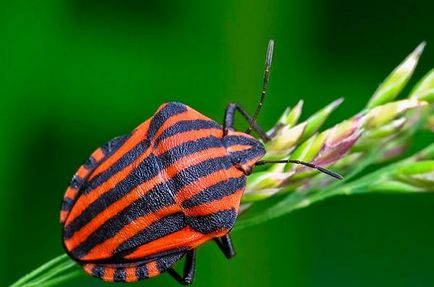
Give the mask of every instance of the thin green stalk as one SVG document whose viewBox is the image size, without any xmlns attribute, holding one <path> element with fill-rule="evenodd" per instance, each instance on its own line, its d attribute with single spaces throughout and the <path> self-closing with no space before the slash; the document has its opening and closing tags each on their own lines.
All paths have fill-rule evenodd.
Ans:
<svg viewBox="0 0 434 287">
<path fill-rule="evenodd" d="M 26 286 L 28 287 L 39 286 L 41 285 L 55 276 L 59 274 L 76 266 L 76 264 L 72 261 L 70 260 L 65 262 L 51 270 L 47 272 L 38 278 L 35 279 L 25 285 Z"/>
<path fill-rule="evenodd" d="M 59 285 L 64 282 L 68 281 L 83 274 L 83 272 L 82 271 L 77 269 L 77 270 L 72 271 L 63 275 L 61 275 L 55 278 L 36 286 L 44 287 L 47 287 Z"/>
<path fill-rule="evenodd" d="M 41 274 L 57 265 L 66 260 L 69 260 L 69 257 L 65 254 L 58 256 L 47 262 L 31 272 L 24 276 L 9 287 L 14 287 L 25 286 L 24 284 Z"/>
</svg>

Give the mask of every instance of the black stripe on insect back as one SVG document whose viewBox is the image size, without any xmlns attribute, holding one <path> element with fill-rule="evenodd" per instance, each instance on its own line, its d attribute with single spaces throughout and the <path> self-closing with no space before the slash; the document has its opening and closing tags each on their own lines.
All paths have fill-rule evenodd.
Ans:
<svg viewBox="0 0 434 287">
<path fill-rule="evenodd" d="M 96 167 L 97 163 L 96 159 L 92 156 L 90 156 L 84 164 L 83 166 L 87 169 L 90 170 Z"/>
<path fill-rule="evenodd" d="M 145 264 L 153 261 L 157 261 L 162 258 L 171 258 L 176 257 L 181 258 L 190 248 L 186 246 L 181 246 L 183 247 L 179 247 L 159 252 L 141 258 L 129 259 L 123 257 L 128 255 L 125 254 L 130 254 L 137 249 L 131 250 L 126 250 L 120 253 L 117 253 L 115 258 L 117 265 L 122 266 L 122 264 L 131 265 L 132 262 L 138 265 Z M 113 262 L 113 258 L 107 258 L 109 259 L 96 260 L 92 262 Z"/>
<path fill-rule="evenodd" d="M 159 156 L 158 157 L 159 162 L 161 162 L 161 168 L 164 169 L 170 166 L 177 161 L 182 158 L 186 158 L 188 161 L 188 156 L 193 153 L 203 151 L 212 148 L 221 147 L 222 145 L 220 139 L 214 136 L 211 136 L 185 142 L 167 151 Z"/>
<path fill-rule="evenodd" d="M 126 135 L 122 136 L 116 137 L 109 141 L 101 147 L 101 148 L 105 155 L 107 155 L 111 154 L 120 148 L 127 140 L 130 136 L 131 135 Z"/>
<path fill-rule="evenodd" d="M 187 221 L 190 226 L 197 231 L 201 233 L 206 234 L 211 233 L 218 230 L 227 229 L 231 229 L 233 226 L 237 217 L 237 213 L 235 209 L 228 209 L 226 210 L 222 210 L 211 214 L 200 216 L 191 216 L 187 217 Z"/>
<path fill-rule="evenodd" d="M 65 211 L 69 211 L 71 208 L 74 202 L 74 200 L 67 197 L 64 197 L 62 203 L 61 210 Z"/>
<path fill-rule="evenodd" d="M 186 142 L 168 151 L 157 158 L 152 154 L 151 154 L 146 158 L 123 180 L 114 187 L 102 195 L 95 201 L 91 204 L 77 217 L 69 224 L 64 228 L 64 236 L 66 240 L 72 237 L 73 233 L 79 230 L 93 219 L 98 214 L 132 190 L 132 189 L 158 175 L 160 171 L 160 167 L 163 169 L 168 167 L 178 160 L 189 155 L 186 151 L 192 153 L 214 147 L 222 146 L 218 138 L 214 137 L 208 137 L 192 141 Z M 190 179 L 192 175 L 188 174 Z M 187 169 L 184 173 L 188 173 Z M 196 168 L 192 167 L 193 171 Z"/>
<path fill-rule="evenodd" d="M 177 114 L 179 114 L 187 111 L 187 107 L 184 105 L 180 103 L 171 102 L 169 103 L 168 103 L 160 110 L 154 115 L 150 123 L 147 138 L 150 139 L 154 138 L 156 133 L 161 126 L 163 126 L 166 121 L 171 117 Z"/>
<path fill-rule="evenodd" d="M 115 282 L 125 282 L 126 280 L 126 272 L 124 268 L 120 267 L 118 268 L 116 268 L 114 273 L 113 280 Z"/>
<path fill-rule="evenodd" d="M 138 247 L 162 237 L 182 229 L 186 226 L 183 213 L 177 213 L 162 218 L 147 227 L 134 236 L 120 244 L 113 254 L 120 255 L 120 253 L 122 257 L 126 256 L 134 251 Z"/>
<path fill-rule="evenodd" d="M 111 218 L 98 228 L 83 242 L 70 252 L 74 257 L 79 258 L 83 257 L 93 248 L 97 245 L 114 236 L 126 225 L 138 218 L 171 204 L 176 204 L 172 196 L 172 192 L 177 192 L 192 181 L 201 177 L 208 175 L 221 169 L 228 169 L 232 164 L 224 157 L 210 159 L 190 167 L 182 171 L 166 182 L 160 183 L 151 190 L 146 193 L 140 198 L 131 204 L 122 211 Z M 73 225 L 74 221 L 65 228 L 64 234 L 65 238 L 71 237 L 73 233 L 84 225 L 80 224 Z M 90 218 L 81 218 L 89 222 Z M 91 212 L 89 214 L 98 214 Z"/>
<path fill-rule="evenodd" d="M 149 278 L 148 272 L 146 264 L 141 265 L 137 266 L 136 272 L 136 276 L 139 280 L 142 279 Z"/>
<path fill-rule="evenodd" d="M 165 271 L 172 266 L 178 261 L 180 260 L 180 258 L 185 254 L 183 253 L 177 253 L 179 254 L 175 254 L 159 258 L 157 261 L 157 268 L 159 271 L 161 273 Z"/>
<path fill-rule="evenodd" d="M 165 139 L 177 134 L 194 130 L 213 129 L 221 129 L 222 127 L 217 123 L 211 120 L 205 120 L 199 119 L 201 120 L 186 120 L 178 122 L 175 124 L 169 127 L 165 130 L 163 132 L 155 141 L 155 145 L 158 145 L 158 143 Z"/>
<path fill-rule="evenodd" d="M 73 175 L 73 176 L 70 183 L 70 187 L 74 189 L 78 189 L 82 187 L 81 186 L 84 184 L 84 179 L 77 175 Z"/>
<path fill-rule="evenodd" d="M 208 159 L 193 166 L 179 172 L 166 183 L 170 190 L 176 193 L 183 189 L 187 185 L 196 181 L 197 180 L 220 170 L 227 169 L 232 166 L 232 164 L 225 155 L 222 157 Z"/>
<path fill-rule="evenodd" d="M 85 194 L 88 193 L 99 186 L 105 182 L 115 174 L 119 172 L 131 164 L 139 157 L 149 148 L 150 144 L 149 140 L 143 140 L 126 153 L 120 158 L 112 165 L 104 171 L 96 176 L 91 180 L 85 184 L 83 193 Z"/>
<path fill-rule="evenodd" d="M 92 275 L 95 277 L 99 278 L 103 278 L 105 272 L 105 268 L 103 266 L 99 265 L 95 265 L 92 269 Z"/>
<path fill-rule="evenodd" d="M 199 193 L 194 195 L 190 198 L 182 202 L 182 208 L 189 208 L 208 203 L 225 197 L 234 193 L 244 187 L 245 187 L 246 181 L 245 177 L 243 176 L 238 178 L 231 178 L 227 180 L 218 183 L 208 188 L 203 190 Z"/>
<path fill-rule="evenodd" d="M 261 145 L 259 141 L 255 139 L 246 136 L 242 136 L 236 135 L 238 136 L 225 136 L 224 139 L 223 137 L 225 146 L 230 147 L 228 146 L 237 145 L 259 145 L 257 144 Z"/>
</svg>

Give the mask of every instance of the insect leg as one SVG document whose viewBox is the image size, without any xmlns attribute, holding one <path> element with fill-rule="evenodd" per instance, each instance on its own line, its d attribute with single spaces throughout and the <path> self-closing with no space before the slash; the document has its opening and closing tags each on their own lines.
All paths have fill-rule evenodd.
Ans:
<svg viewBox="0 0 434 287">
<path fill-rule="evenodd" d="M 216 242 L 222 252 L 223 252 L 227 259 L 229 259 L 235 256 L 236 254 L 235 250 L 234 248 L 229 234 L 226 234 L 226 235 L 215 239 Z"/>
<path fill-rule="evenodd" d="M 183 276 L 179 275 L 177 271 L 172 268 L 168 269 L 167 272 L 177 281 L 181 284 L 184 285 L 188 285 L 192 283 L 194 278 L 196 261 L 195 249 L 194 249 L 187 252 L 184 266 L 183 275 Z"/>
<path fill-rule="evenodd" d="M 228 134 L 228 129 L 232 129 L 233 128 L 235 112 L 237 111 L 248 121 L 249 125 L 250 128 L 256 131 L 262 140 L 266 142 L 270 140 L 270 139 L 262 128 L 259 127 L 254 119 L 249 115 L 247 111 L 242 108 L 239 104 L 234 103 L 230 103 L 227 107 L 225 113 L 224 124 L 223 126 L 224 136 Z"/>
</svg>

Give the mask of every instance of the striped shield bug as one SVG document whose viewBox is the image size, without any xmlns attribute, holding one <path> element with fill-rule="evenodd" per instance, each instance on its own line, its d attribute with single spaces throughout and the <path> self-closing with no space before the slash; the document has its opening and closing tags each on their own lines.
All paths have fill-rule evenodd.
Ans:
<svg viewBox="0 0 434 287">
<path fill-rule="evenodd" d="M 312 167 L 335 177 L 341 177 L 330 171 L 312 164 L 292 160 L 268 161 L 260 160 L 266 153 L 262 142 L 269 141 L 269 136 L 257 125 L 256 120 L 266 94 L 273 50 L 273 41 L 269 41 L 260 103 L 252 117 L 240 105 L 232 103 L 227 106 L 222 126 L 184 104 L 171 102 L 162 105 L 152 117 L 141 124 L 128 135 L 115 138 L 96 150 L 74 175 L 63 199 L 60 216 L 63 245 L 68 255 L 82 266 L 87 273 L 104 281 L 131 282 L 156 276 L 165 271 L 182 284 L 190 284 L 195 276 L 195 248 L 210 240 L 214 240 L 227 258 L 233 257 L 235 253 L 229 234 L 238 216 L 241 197 L 246 185 L 246 178 L 255 166 L 273 162 L 292 162 Z M 236 131 L 233 126 L 236 111 L 247 120 L 249 127 L 245 132 Z M 173 265 L 185 256 L 184 271 L 182 275 L 173 270 Z M 257 140 L 248 133 L 255 131 L 262 140 Z"/>
</svg>

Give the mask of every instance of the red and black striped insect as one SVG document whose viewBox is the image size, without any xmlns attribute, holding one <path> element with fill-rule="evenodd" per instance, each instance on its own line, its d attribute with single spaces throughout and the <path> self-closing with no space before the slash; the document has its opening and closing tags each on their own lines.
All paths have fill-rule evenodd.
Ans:
<svg viewBox="0 0 434 287">
<path fill-rule="evenodd" d="M 167 272 L 182 284 L 192 283 L 195 270 L 195 247 L 214 239 L 227 258 L 235 255 L 229 234 L 237 218 L 240 202 L 246 183 L 246 178 L 255 166 L 270 162 L 259 160 L 266 154 L 262 142 L 247 134 L 253 129 L 265 143 L 270 138 L 255 122 L 266 93 L 273 48 L 273 42 L 269 41 L 261 100 L 253 117 L 237 104 L 229 104 L 226 110 L 223 126 L 181 103 L 169 103 L 162 105 L 152 117 L 140 125 L 128 135 L 115 138 L 96 150 L 74 176 L 64 196 L 60 217 L 63 233 L 63 244 L 68 255 L 82 266 L 87 273 L 106 281 L 130 282 L 156 276 L 163 272 Z M 250 127 L 246 132 L 235 131 L 233 127 L 235 112 L 239 112 L 247 121 Z M 171 267 L 185 255 L 184 274 L 180 275 Z M 329 171 L 311 164 L 295 161 L 335 176 L 340 177 Z M 295 162 L 289 159 L 277 162 Z"/>
</svg>

